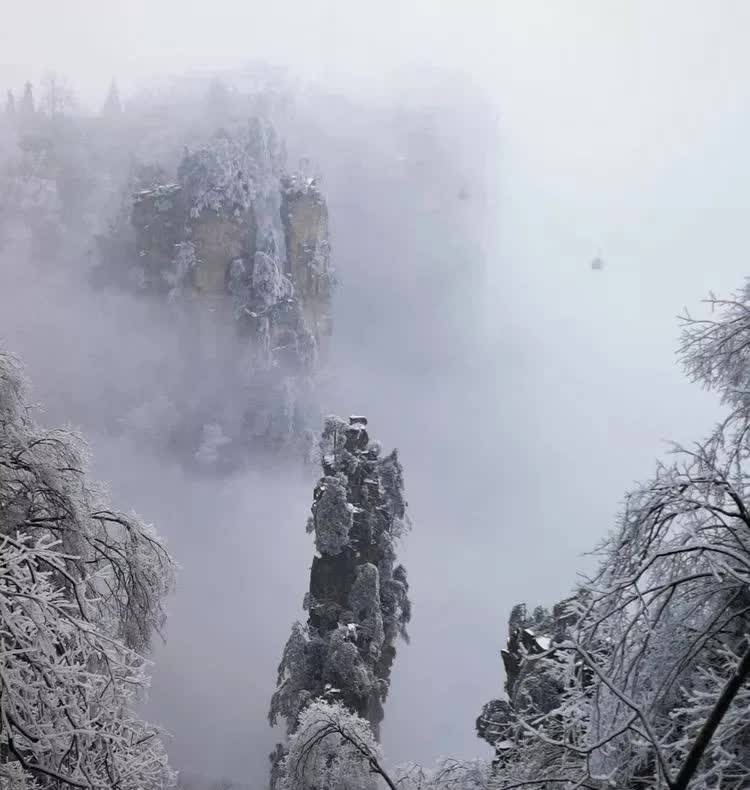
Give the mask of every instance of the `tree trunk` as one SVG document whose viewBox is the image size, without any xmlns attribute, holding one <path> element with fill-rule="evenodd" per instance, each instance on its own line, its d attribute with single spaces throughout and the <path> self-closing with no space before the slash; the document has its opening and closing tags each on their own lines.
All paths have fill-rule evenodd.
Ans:
<svg viewBox="0 0 750 790">
<path fill-rule="evenodd" d="M 749 645 L 741 660 L 726 685 L 709 716 L 701 729 L 676 778 L 671 784 L 671 790 L 686 790 L 695 773 L 709 743 L 736 695 L 750 674 L 750 647 Z"/>
</svg>

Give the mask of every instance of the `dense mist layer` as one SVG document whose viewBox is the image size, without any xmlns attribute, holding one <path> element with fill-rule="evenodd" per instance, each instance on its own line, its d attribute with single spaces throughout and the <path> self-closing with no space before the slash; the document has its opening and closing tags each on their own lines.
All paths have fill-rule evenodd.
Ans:
<svg viewBox="0 0 750 790">
<path fill-rule="evenodd" d="M 168 459 L 151 456 L 149 437 L 129 426 L 119 440 L 102 433 L 109 427 L 122 434 L 120 403 L 139 396 L 150 402 L 185 365 L 173 316 L 129 294 L 91 288 L 89 274 L 92 262 L 85 228 L 75 231 L 62 249 L 40 257 L 19 222 L 13 222 L 1 262 L 13 289 L 4 291 L 5 341 L 24 356 L 49 421 L 73 420 L 93 442 L 97 473 L 111 481 L 118 500 L 133 506 L 159 524 L 183 566 L 164 647 L 158 650 L 149 712 L 176 736 L 169 753 L 178 767 L 210 776 L 263 777 L 273 739 L 265 718 L 279 650 L 304 592 L 309 542 L 304 533 L 315 471 L 273 460 L 247 473 L 216 481 L 194 478 Z M 452 541 L 457 530 L 488 528 L 465 524 L 462 501 L 481 501 L 491 469 L 491 438 L 477 421 L 468 421 L 456 436 L 446 415 L 474 412 L 497 398 L 484 298 L 487 228 L 493 186 L 487 177 L 487 159 L 494 156 L 495 118 L 480 95 L 455 89 L 453 103 L 435 96 L 427 83 L 410 99 L 378 106 L 311 91 L 296 97 L 280 122 L 291 160 L 311 155 L 328 201 L 338 287 L 334 310 L 335 329 L 320 402 L 324 411 L 368 413 L 375 436 L 413 457 L 423 456 L 422 466 L 407 463 L 407 484 L 414 518 L 426 541 L 405 549 L 428 579 L 437 571 L 428 546 Z M 470 720 L 499 675 L 489 660 L 486 683 L 448 693 L 443 711 L 447 727 L 442 752 L 461 740 L 470 754 L 487 752 L 463 723 Z M 416 744 L 403 740 L 415 696 L 432 693 L 428 676 L 403 695 L 401 725 L 396 701 L 383 737 L 392 740 L 396 759 L 414 756 Z M 184 123 L 179 102 L 173 118 L 162 110 L 160 140 L 179 139 Z M 470 147 L 449 108 L 459 104 L 477 120 Z M 432 606 L 445 610 L 443 595 L 425 585 L 417 595 L 427 624 Z M 446 498 L 429 503 L 428 492 L 437 479 L 451 481 Z M 472 475 L 452 467 L 468 452 L 474 457 Z M 437 748 L 431 735 L 421 746 L 423 760 L 429 760 Z M 187 376 L 190 388 L 203 387 L 201 369 Z M 435 650 L 417 636 L 409 650 Z M 93 230 L 106 224 L 105 212 L 91 220 Z M 493 505 L 480 508 L 489 527 Z M 202 101 L 205 81 L 196 90 L 196 102 Z M 227 381 L 224 396 L 234 397 Z"/>
<path fill-rule="evenodd" d="M 414 20 L 392 37 L 378 26 L 379 55 L 403 71 L 387 85 L 365 50 L 368 78 L 342 77 L 347 68 L 328 53 L 311 72 L 338 75 L 327 88 L 301 79 L 277 114 L 291 163 L 308 156 L 322 175 L 337 277 L 331 357 L 320 399 L 324 413 L 367 414 L 373 436 L 400 450 L 414 530 L 399 552 L 409 570 L 414 610 L 410 645 L 400 647 L 382 730 L 384 749 L 393 763 L 489 754 L 472 727 L 483 701 L 498 694 L 502 681 L 498 655 L 509 610 L 516 601 L 549 602 L 567 593 L 584 561 L 579 558 L 610 528 L 624 488 L 647 471 L 665 439 L 697 435 L 715 418 L 715 400 L 685 383 L 673 360 L 677 312 L 714 290 L 733 289 L 745 277 L 742 176 L 749 167 L 747 90 L 721 88 L 746 65 L 729 4 L 714 22 L 724 41 L 702 39 L 702 14 L 690 5 L 677 21 L 680 35 L 662 42 L 673 21 L 659 13 L 653 24 L 637 13 L 508 11 L 505 21 L 479 5 L 467 13 L 479 52 L 471 58 L 466 40 L 452 52 L 449 21 L 424 23 L 439 68 L 414 68 L 396 43 L 414 34 Z M 169 749 L 175 767 L 211 777 L 226 776 L 254 784 L 265 782 L 273 736 L 265 720 L 279 653 L 306 588 L 311 542 L 304 530 L 316 471 L 276 461 L 219 479 L 196 477 L 129 437 L 114 438 L 104 430 L 122 393 L 157 392 L 175 357 L 178 341 L 168 319 L 129 295 L 91 290 L 91 236 L 104 228 L 118 201 L 108 193 L 60 244 L 43 251 L 33 249 L 21 222 L 0 248 L 0 340 L 24 359 L 48 423 L 71 421 L 92 441 L 96 474 L 110 481 L 116 500 L 156 523 L 182 566 L 164 645 L 158 648 L 148 712 L 175 735 Z M 173 150 L 189 122 L 155 112 L 153 154 Z M 16 91 L 41 68 L 18 45 L 8 74 Z M 145 60 L 120 77 L 132 96 L 159 95 L 162 84 L 141 81 Z M 305 76 L 306 49 L 287 53 L 281 33 L 270 55 Z M 100 98 L 105 86 L 82 76 L 82 93 Z M 125 68 L 126 36 L 106 63 Z M 501 53 L 490 56 L 489 22 L 498 26 Z M 87 57 L 103 57 L 102 35 L 87 45 Z M 71 47 L 59 64 L 78 77 Z M 153 56 L 162 44 L 151 26 L 146 37 Z M 702 74 L 694 91 L 680 64 Z M 179 37 L 173 29 L 165 52 L 177 54 Z M 122 148 L 148 145 L 123 133 Z M 184 40 L 200 42 L 199 19 Z M 463 73 L 439 69 L 456 65 L 464 53 Z M 96 153 L 114 163 L 122 151 Z M 232 54 L 245 55 L 232 32 Z M 600 272 L 589 265 L 596 255 L 605 262 Z M 214 53 L 222 37 L 211 27 Z M 195 60 L 211 62 L 209 46 Z"/>
</svg>

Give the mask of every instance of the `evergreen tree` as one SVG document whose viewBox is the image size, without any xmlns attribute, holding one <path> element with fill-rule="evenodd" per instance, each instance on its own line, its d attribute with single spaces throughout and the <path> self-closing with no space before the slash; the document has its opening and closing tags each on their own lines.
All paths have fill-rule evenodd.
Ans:
<svg viewBox="0 0 750 790">
<path fill-rule="evenodd" d="M 11 90 L 8 90 L 6 96 L 5 113 L 7 117 L 11 118 L 15 117 L 16 111 L 15 102 L 15 98 Z"/>
</svg>

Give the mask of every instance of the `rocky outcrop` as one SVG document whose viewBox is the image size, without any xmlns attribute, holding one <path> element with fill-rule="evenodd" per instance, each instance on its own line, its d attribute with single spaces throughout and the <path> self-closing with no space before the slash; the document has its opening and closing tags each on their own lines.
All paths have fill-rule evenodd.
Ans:
<svg viewBox="0 0 750 790">
<path fill-rule="evenodd" d="M 330 266 L 330 249 L 328 239 L 328 214 L 326 205 L 314 178 L 305 178 L 300 175 L 287 176 L 282 179 L 282 218 L 284 229 L 287 255 L 286 274 L 305 294 L 304 309 L 307 320 L 319 343 L 323 343 L 332 331 L 330 304 L 334 282 Z"/>
<path fill-rule="evenodd" d="M 575 622 L 575 618 L 569 613 L 568 600 L 555 605 L 552 612 L 538 606 L 530 615 L 524 604 L 517 605 L 511 610 L 506 646 L 500 651 L 506 678 L 505 687 L 506 699 L 494 699 L 484 705 L 475 725 L 478 736 L 489 743 L 496 750 L 496 761 L 500 763 L 513 748 L 517 733 L 516 716 L 550 712 L 557 706 L 562 690 L 532 658 L 545 653 L 553 655 L 555 643 L 562 641 Z"/>
<path fill-rule="evenodd" d="M 184 190 L 177 184 L 162 184 L 151 189 L 142 191 L 135 195 L 133 199 L 131 220 L 134 231 L 134 249 L 126 251 L 127 258 L 123 265 L 136 269 L 139 275 L 138 282 L 144 290 L 163 292 L 169 288 L 169 276 L 173 267 L 177 246 L 185 240 L 186 232 L 185 219 L 186 211 Z"/>
<path fill-rule="evenodd" d="M 227 217 L 213 213 L 206 213 L 191 228 L 191 240 L 195 247 L 196 263 L 193 273 L 192 286 L 198 294 L 226 295 L 228 291 L 230 268 L 234 261 L 251 259 L 255 254 L 255 226 L 253 214 L 241 219 L 231 216 Z"/>
<path fill-rule="evenodd" d="M 405 567 L 396 564 L 395 543 L 409 528 L 403 491 L 403 472 L 396 451 L 382 456 L 379 444 L 370 440 L 365 417 L 351 417 L 348 422 L 332 416 L 326 420 L 319 447 L 323 474 L 315 488 L 312 512 L 306 529 L 314 535 L 316 551 L 311 569 L 309 591 L 303 604 L 308 613 L 307 622 L 295 624 L 279 665 L 278 686 L 271 703 L 269 721 L 285 720 L 289 734 L 295 730 L 298 715 L 308 702 L 319 697 L 336 698 L 369 722 L 377 736 L 383 716 L 383 706 L 388 690 L 398 635 L 406 638 L 406 629 L 411 613 Z M 284 749 L 276 751 L 271 761 L 277 763 Z"/>
<path fill-rule="evenodd" d="M 314 377 L 331 331 L 332 278 L 326 202 L 314 180 L 282 172 L 283 159 L 272 129 L 258 120 L 232 133 L 221 131 L 203 146 L 186 151 L 172 181 L 153 167 L 135 180 L 149 184 L 135 193 L 130 211 L 124 213 L 108 235 L 99 239 L 101 261 L 97 280 L 170 302 L 172 315 L 182 311 L 191 340 L 185 342 L 191 374 L 221 359 L 222 369 L 207 371 L 201 378 L 235 379 L 233 398 L 224 391 L 221 403 L 197 402 L 198 393 L 190 392 L 190 411 L 217 415 L 208 433 L 225 436 L 217 453 L 201 453 L 197 437 L 189 454 L 204 458 L 237 457 L 239 445 L 261 449 L 302 446 L 312 432 L 311 415 L 317 423 Z M 169 398 L 178 402 L 190 388 L 177 381 Z M 228 403 L 244 403 L 244 413 L 227 415 Z M 185 425 L 177 427 L 184 436 Z"/>
</svg>

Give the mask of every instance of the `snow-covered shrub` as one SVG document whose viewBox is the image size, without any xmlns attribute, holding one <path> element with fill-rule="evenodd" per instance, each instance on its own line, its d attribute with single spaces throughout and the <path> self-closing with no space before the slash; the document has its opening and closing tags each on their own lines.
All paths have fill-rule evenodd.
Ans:
<svg viewBox="0 0 750 790">
<path fill-rule="evenodd" d="M 196 219 L 206 209 L 219 213 L 223 211 L 233 215 L 250 209 L 255 195 L 255 179 L 257 172 L 257 162 L 248 148 L 224 131 L 215 135 L 209 143 L 185 154 L 178 170 L 178 179 L 189 196 L 191 216 Z"/>
</svg>

